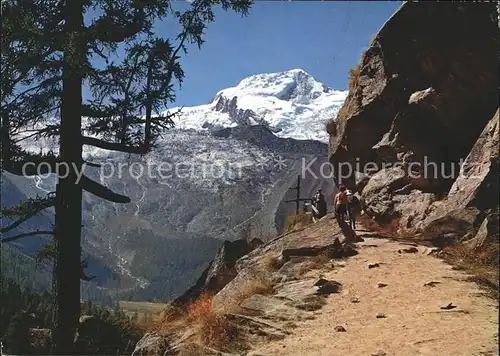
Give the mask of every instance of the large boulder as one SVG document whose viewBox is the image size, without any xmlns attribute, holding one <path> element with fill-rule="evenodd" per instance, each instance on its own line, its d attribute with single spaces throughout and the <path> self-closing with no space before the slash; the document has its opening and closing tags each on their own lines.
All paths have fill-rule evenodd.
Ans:
<svg viewBox="0 0 500 356">
<path fill-rule="evenodd" d="M 478 250 L 484 247 L 487 243 L 494 242 L 498 243 L 499 233 L 499 213 L 498 209 L 496 209 L 484 219 L 478 230 L 476 234 L 472 239 L 465 241 L 465 244 L 473 250 Z"/>
<path fill-rule="evenodd" d="M 189 302 L 194 300 L 204 293 L 216 294 L 223 288 L 236 276 L 237 272 L 235 268 L 236 261 L 262 244 L 262 240 L 254 239 L 249 242 L 243 239 L 234 241 L 225 241 L 218 251 L 214 259 L 204 271 L 192 288 L 172 302 L 171 306 L 185 306 Z"/>
<path fill-rule="evenodd" d="M 336 184 L 341 183 L 360 193 L 367 215 L 381 225 L 397 223 L 397 233 L 413 233 L 450 230 L 456 220 L 464 222 L 460 227 L 460 234 L 472 227 L 467 223 L 476 210 L 471 233 L 475 233 L 488 211 L 499 202 L 490 197 L 498 195 L 498 182 L 490 178 L 498 175 L 498 124 L 490 120 L 498 108 L 498 74 L 497 51 L 499 45 L 496 3 L 418 3 L 406 2 L 384 25 L 361 58 L 359 66 L 351 70 L 348 96 L 336 119 L 336 127 L 330 130 L 330 161 L 334 166 Z M 465 164 L 459 168 L 466 156 Z"/>
<path fill-rule="evenodd" d="M 461 167 L 459 176 L 452 186 L 448 195 L 448 205 L 455 205 L 456 207 L 473 205 L 478 207 L 482 210 L 498 207 L 498 197 L 499 157 L 499 144 L 500 140 L 499 127 L 499 110 L 497 110 L 494 116 L 486 125 Z"/>
<path fill-rule="evenodd" d="M 413 153 L 421 156 L 427 154 L 429 159 L 457 161 L 466 155 L 487 121 L 498 107 L 497 88 L 498 79 L 497 56 L 498 41 L 495 3 L 472 4 L 462 3 L 441 5 L 434 3 L 413 3 L 407 2 L 384 25 L 362 57 L 359 67 L 353 71 L 348 97 L 337 119 L 337 128 L 330 138 L 330 159 L 333 164 L 358 159 L 361 166 L 368 162 L 382 161 L 374 148 L 392 128 L 393 143 L 401 153 Z M 426 18 L 423 26 L 421 18 Z"/>
<path fill-rule="evenodd" d="M 210 266 L 205 281 L 205 288 L 210 291 L 217 292 L 221 289 L 231 280 L 236 276 L 236 271 L 234 268 L 237 260 L 251 251 L 251 245 L 245 240 L 238 240 L 233 242 L 225 241 Z"/>
<path fill-rule="evenodd" d="M 498 224 L 492 224 L 498 217 L 499 200 L 498 196 L 499 156 L 499 110 L 487 124 L 461 167 L 459 176 L 453 184 L 445 201 L 434 207 L 429 215 L 421 224 L 422 235 L 429 236 L 455 232 L 458 238 L 468 233 L 473 235 L 478 229 L 482 231 L 478 237 L 478 243 L 482 244 L 487 236 L 498 235 Z"/>
<path fill-rule="evenodd" d="M 391 167 L 391 168 L 383 169 L 376 173 L 369 181 L 362 191 L 362 197 L 365 208 L 365 212 L 370 216 L 374 217 L 373 221 L 382 226 L 390 223 L 396 219 L 399 223 L 400 228 L 394 232 L 403 233 L 415 232 L 418 225 L 425 217 L 431 204 L 435 201 L 435 194 L 423 192 L 417 189 L 402 167 Z"/>
<path fill-rule="evenodd" d="M 240 304 L 243 300 L 252 294 L 265 291 L 272 283 L 270 276 L 258 266 L 250 266 L 239 271 L 235 277 L 213 297 L 212 304 L 213 311 L 217 313 L 232 313 L 239 310 Z"/>
</svg>

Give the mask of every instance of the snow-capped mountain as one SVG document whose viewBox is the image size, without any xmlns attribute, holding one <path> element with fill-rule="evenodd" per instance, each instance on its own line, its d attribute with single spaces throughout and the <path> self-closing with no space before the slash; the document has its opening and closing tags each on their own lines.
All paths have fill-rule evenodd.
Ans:
<svg viewBox="0 0 500 356">
<path fill-rule="evenodd" d="M 294 69 L 289 71 L 253 75 L 242 80 L 237 86 L 220 90 L 209 104 L 190 107 L 176 107 L 168 110 L 176 114 L 173 119 L 176 131 L 192 130 L 206 132 L 230 127 L 260 125 L 264 126 L 271 130 L 277 137 L 301 140 L 313 140 L 328 143 L 328 135 L 325 129 L 325 121 L 335 117 L 347 96 L 347 91 L 335 90 L 328 87 L 301 69 Z M 35 140 L 30 138 L 23 140 L 22 144 L 25 149 L 35 152 L 58 152 L 58 143 L 56 139 L 39 138 Z M 84 156 L 108 156 L 108 152 L 100 148 L 84 146 Z M 32 129 L 43 127 L 48 124 L 53 125 L 58 124 L 58 118 L 51 118 L 42 123 L 37 123 Z M 28 131 L 20 135 L 30 136 L 32 132 Z"/>
<path fill-rule="evenodd" d="M 328 136 L 324 127 L 325 121 L 336 116 L 339 109 L 347 96 L 347 91 L 333 90 L 314 78 L 303 70 L 297 69 L 288 71 L 253 75 L 242 80 L 237 86 L 219 91 L 210 104 L 193 107 L 182 108 L 180 115 L 174 120 L 177 128 L 190 128 L 198 130 L 245 125 L 266 125 L 279 137 L 288 138 L 318 140 L 324 142 L 328 142 Z M 180 109 L 173 107 L 173 112 Z"/>
</svg>

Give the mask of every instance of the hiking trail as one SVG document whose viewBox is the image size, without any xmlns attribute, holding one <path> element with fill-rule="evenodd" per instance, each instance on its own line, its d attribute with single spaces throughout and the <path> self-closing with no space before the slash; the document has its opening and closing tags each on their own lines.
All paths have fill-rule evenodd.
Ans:
<svg viewBox="0 0 500 356">
<path fill-rule="evenodd" d="M 451 356 L 498 355 L 498 305 L 496 301 L 486 296 L 485 291 L 473 282 L 468 281 L 468 275 L 455 269 L 440 259 L 430 255 L 431 249 L 425 246 L 380 238 L 366 237 L 375 235 L 357 232 L 365 241 L 356 243 L 358 254 L 343 260 L 335 260 L 333 269 L 323 267 L 307 272 L 302 278 L 314 277 L 339 282 L 342 286 L 340 292 L 329 295 L 324 306 L 316 312 L 314 319 L 297 321 L 292 333 L 282 340 L 267 343 L 252 351 L 249 355 L 280 355 L 287 356 L 322 355 L 329 356 L 394 355 L 403 356 L 408 355 Z M 336 223 L 329 217 L 319 224 L 325 227 Z"/>
</svg>

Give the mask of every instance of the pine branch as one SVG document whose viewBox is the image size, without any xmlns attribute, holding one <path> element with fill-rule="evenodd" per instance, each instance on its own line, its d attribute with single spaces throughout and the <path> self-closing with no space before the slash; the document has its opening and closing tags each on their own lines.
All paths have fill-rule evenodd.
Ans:
<svg viewBox="0 0 500 356">
<path fill-rule="evenodd" d="M 55 136 L 59 134 L 60 124 L 55 124 L 57 125 L 48 125 L 42 129 L 36 129 L 20 131 L 16 135 L 21 135 L 25 133 L 32 132 L 34 133 L 22 137 L 12 141 L 16 144 L 27 139 L 29 139 L 35 137 L 39 138 L 41 136 L 47 136 L 45 137 Z"/>
<path fill-rule="evenodd" d="M 88 263 L 87 259 L 85 259 L 81 261 L 80 266 L 80 279 L 86 281 L 90 281 L 96 278 L 98 276 L 91 275 L 93 276 L 89 276 L 85 273 L 84 269 L 88 267 Z"/>
<path fill-rule="evenodd" d="M 57 164 L 59 161 L 58 157 L 54 155 L 39 155 L 27 153 L 19 154 L 21 153 L 16 153 L 16 157 L 22 157 L 17 161 L 10 152 L 10 159 L 5 159 L 9 157 L 6 152 L 2 152 L 2 169 L 12 174 L 19 176 L 33 176 L 43 174 L 56 173 L 57 169 Z"/>
<path fill-rule="evenodd" d="M 23 202 L 16 206 L 7 208 L 1 210 L 0 218 L 8 218 L 14 216 L 20 217 L 18 219 L 7 226 L 0 229 L 0 233 L 4 233 L 9 231 L 17 227 L 34 216 L 38 214 L 42 211 L 46 209 L 54 206 L 56 199 L 54 193 L 50 193 L 45 197 L 41 198 L 39 197 L 35 198 L 31 198 Z"/>
<path fill-rule="evenodd" d="M 127 18 L 127 14 L 121 9 L 113 9 L 105 12 L 105 15 L 101 17 L 90 26 L 88 27 L 87 32 L 88 42 L 90 43 L 98 41 L 111 44 L 123 42 L 138 35 L 143 30 L 147 20 L 144 11 L 141 9 L 135 9 L 134 13 L 132 18 Z M 122 23 L 117 23 L 117 18 Z"/>
<path fill-rule="evenodd" d="M 79 184 L 82 189 L 95 195 L 106 200 L 117 203 L 128 203 L 131 201 L 129 197 L 116 193 L 111 190 L 105 186 L 83 175 Z"/>
<path fill-rule="evenodd" d="M 95 168 L 100 168 L 103 166 L 100 164 L 98 164 L 90 162 L 83 160 L 83 162 L 82 163 L 87 166 Z"/>
<path fill-rule="evenodd" d="M 0 239 L 0 243 L 5 243 L 9 242 L 14 241 L 21 238 L 30 237 L 40 235 L 54 235 L 53 231 L 43 230 L 37 230 L 31 232 L 18 234 L 18 235 L 11 236 Z"/>
<path fill-rule="evenodd" d="M 81 138 L 84 145 L 90 145 L 96 147 L 102 148 L 107 150 L 118 151 L 126 153 L 137 154 L 144 154 L 148 152 L 144 148 L 137 146 L 130 146 L 125 144 L 115 143 L 105 141 L 90 137 L 85 136 Z"/>
<path fill-rule="evenodd" d="M 8 107 L 14 105 L 18 105 L 17 101 L 21 98 L 24 98 L 28 93 L 41 89 L 45 89 L 59 83 L 63 77 L 57 76 L 56 77 L 52 77 L 44 80 L 40 82 L 40 83 L 21 92 L 17 94 L 14 98 L 4 105 L 3 104 L 0 108 L 1 110 L 5 110 Z"/>
<path fill-rule="evenodd" d="M 35 260 L 37 265 L 41 265 L 45 262 L 53 262 L 55 259 L 57 250 L 56 249 L 56 244 L 55 239 L 49 239 L 51 240 L 45 242 L 38 250 L 35 255 Z"/>
</svg>

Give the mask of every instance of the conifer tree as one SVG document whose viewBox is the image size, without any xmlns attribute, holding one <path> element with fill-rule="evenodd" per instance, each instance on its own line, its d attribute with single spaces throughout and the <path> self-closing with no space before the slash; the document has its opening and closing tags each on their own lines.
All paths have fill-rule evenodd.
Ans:
<svg viewBox="0 0 500 356">
<path fill-rule="evenodd" d="M 196 0 L 186 3 L 187 10 L 175 11 L 169 0 L 3 0 L 1 32 L 1 129 L 0 133 L 2 169 L 16 175 L 34 175 L 42 173 L 55 173 L 57 177 L 56 191 L 44 197 L 38 197 L 2 211 L 1 217 L 11 222 L 0 229 L 2 234 L 14 229 L 46 208 L 55 208 L 54 229 L 49 231 L 33 231 L 3 238 L 2 242 L 43 234 L 53 235 L 54 248 L 52 353 L 57 354 L 71 354 L 80 311 L 80 278 L 84 277 L 81 257 L 82 193 L 87 192 L 116 203 L 128 203 L 130 199 L 85 176 L 78 180 L 78 173 L 85 167 L 96 167 L 94 163 L 84 161 L 82 154 L 84 145 L 134 154 L 145 154 L 155 147 L 156 140 L 161 131 L 172 126 L 172 114 L 164 114 L 168 104 L 175 100 L 175 83 L 182 83 L 184 74 L 179 60 L 189 44 L 201 45 L 204 31 L 208 23 L 214 21 L 214 5 L 246 15 L 252 0 Z M 180 31 L 174 39 L 166 38 L 154 31 L 154 23 L 173 16 L 179 22 Z M 55 139 L 58 147 L 56 152 L 33 152 L 23 148 L 23 141 L 29 139 Z M 85 83 L 91 88 L 91 98 L 84 102 L 82 96 Z M 125 52 L 121 60 L 114 60 L 119 49 Z M 94 65 L 97 58 L 104 62 L 103 66 Z"/>
</svg>

